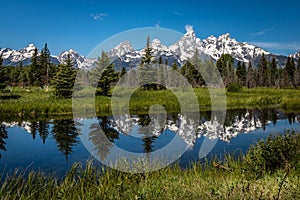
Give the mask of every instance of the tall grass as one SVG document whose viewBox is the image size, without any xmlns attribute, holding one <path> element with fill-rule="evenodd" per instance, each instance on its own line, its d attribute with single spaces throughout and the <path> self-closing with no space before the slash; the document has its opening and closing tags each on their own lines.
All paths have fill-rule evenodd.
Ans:
<svg viewBox="0 0 300 200">
<path fill-rule="evenodd" d="M 291 165 L 282 165 L 278 163 L 275 168 L 270 169 L 264 168 L 260 177 L 256 176 L 255 165 L 251 165 L 258 160 L 261 163 L 269 164 L 277 160 L 276 155 L 278 151 L 273 152 L 274 148 L 283 148 L 279 151 L 286 155 L 291 155 L 284 151 L 289 147 L 299 152 L 300 148 L 299 144 L 300 134 L 290 131 L 285 134 L 270 138 L 264 143 L 260 142 L 252 147 L 247 154 L 236 159 L 229 155 L 225 156 L 224 160 L 213 160 L 204 164 L 198 163 L 194 163 L 189 169 L 183 169 L 176 165 L 152 172 L 132 174 L 110 169 L 98 168 L 94 166 L 90 160 L 85 166 L 76 162 L 62 180 L 50 175 L 48 176 L 39 172 L 31 172 L 25 178 L 24 174 L 16 173 L 2 181 L 0 188 L 0 193 L 1 199 L 299 199 L 300 195 L 299 156 L 293 156 L 286 159 Z M 262 146 L 266 153 L 271 155 L 268 161 L 260 153 Z M 254 154 L 261 155 L 254 159 L 250 156 Z"/>
<path fill-rule="evenodd" d="M 13 88 L 13 94 L 22 96 L 18 99 L 11 99 L 7 100 L 0 99 L 0 115 L 19 117 L 33 117 L 62 114 L 72 114 L 72 99 L 58 99 L 54 97 L 53 90 L 46 91 L 38 88 L 29 88 L 27 89 Z M 276 105 L 286 110 L 300 111 L 300 89 L 281 89 L 263 88 L 247 89 L 243 88 L 240 92 L 226 92 L 227 108 L 259 108 Z M 131 97 L 129 105 L 129 109 L 131 113 L 147 113 L 150 107 L 155 104 L 161 105 L 169 112 L 174 112 L 179 111 L 182 107 L 186 106 L 186 109 L 189 109 L 189 100 L 195 95 L 198 101 L 199 109 L 204 110 L 209 110 L 211 106 L 211 97 L 210 97 L 208 88 L 194 88 L 194 94 L 188 92 L 181 94 L 180 100 L 169 90 L 150 91 L 136 90 Z M 98 115 L 110 115 L 112 111 L 110 97 L 97 96 L 95 99 L 95 105 L 89 105 L 84 102 L 90 102 L 83 99 L 83 108 L 87 111 L 95 109 Z M 120 96 L 116 96 L 114 97 L 120 101 L 125 101 L 124 97 Z M 180 105 L 180 101 L 185 102 L 186 103 Z"/>
</svg>

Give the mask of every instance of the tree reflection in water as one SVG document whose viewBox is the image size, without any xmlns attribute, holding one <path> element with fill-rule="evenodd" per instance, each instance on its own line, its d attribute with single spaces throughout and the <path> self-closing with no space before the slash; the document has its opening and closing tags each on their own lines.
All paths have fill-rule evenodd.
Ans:
<svg viewBox="0 0 300 200">
<path fill-rule="evenodd" d="M 117 139 L 119 139 L 119 132 L 114 128 L 113 127 L 111 123 L 111 120 L 108 119 L 110 118 L 106 116 L 104 117 L 98 117 L 99 123 L 100 124 L 93 124 L 90 126 L 89 139 L 94 145 L 94 150 L 95 148 L 97 154 L 101 159 L 105 159 L 109 153 L 111 148 L 113 147 L 113 142 Z"/>
<path fill-rule="evenodd" d="M 51 132 L 53 136 L 53 137 L 56 141 L 59 152 L 60 150 L 65 155 L 67 162 L 69 156 L 73 151 L 73 147 L 79 143 L 78 138 L 78 133 L 73 119 L 64 119 L 62 120 L 54 120 L 53 123 L 53 127 Z"/>
<path fill-rule="evenodd" d="M 5 151 L 6 151 L 5 143 L 4 139 L 7 139 L 8 137 L 8 133 L 5 125 L 0 122 L 0 150 Z M 1 152 L 0 154 L 0 159 L 1 157 Z"/>
</svg>

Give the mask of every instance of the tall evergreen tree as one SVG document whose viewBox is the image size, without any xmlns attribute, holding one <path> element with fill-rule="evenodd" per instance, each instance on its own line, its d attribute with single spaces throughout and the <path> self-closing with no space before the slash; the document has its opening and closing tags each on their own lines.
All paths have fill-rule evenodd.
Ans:
<svg viewBox="0 0 300 200">
<path fill-rule="evenodd" d="M 267 86 L 268 78 L 269 78 L 268 75 L 268 63 L 265 57 L 265 54 L 263 53 L 259 61 L 258 66 L 258 76 L 259 86 Z"/>
<path fill-rule="evenodd" d="M 125 67 L 122 67 L 122 68 L 121 72 L 120 77 L 124 76 L 126 73 L 126 71 Z"/>
<path fill-rule="evenodd" d="M 3 62 L 3 59 L 1 54 L 0 57 L 0 91 L 3 89 L 5 89 L 7 85 L 6 81 L 7 81 L 6 77 L 4 76 L 6 76 L 5 67 L 2 66 Z"/>
<path fill-rule="evenodd" d="M 285 70 L 288 76 L 292 86 L 295 87 L 294 81 L 295 69 L 295 64 L 293 58 L 289 57 L 288 58 L 285 66 Z"/>
<path fill-rule="evenodd" d="M 42 85 L 45 86 L 46 90 L 47 90 L 49 85 L 50 79 L 50 51 L 47 46 L 47 43 L 45 43 L 45 45 L 41 52 L 39 59 L 40 71 L 42 73 L 40 73 Z"/>
<path fill-rule="evenodd" d="M 277 68 L 277 63 L 275 57 L 273 57 L 271 62 L 270 65 L 271 65 L 270 68 L 270 76 L 271 86 L 276 86 L 276 81 L 278 77 Z"/>
<path fill-rule="evenodd" d="M 29 85 L 32 86 L 41 86 L 42 81 L 41 78 L 41 69 L 39 65 L 39 62 L 38 49 L 36 48 L 35 47 L 33 55 L 31 59 L 31 63 L 29 67 L 30 68 L 29 73 Z"/>
<path fill-rule="evenodd" d="M 244 86 L 246 82 L 246 67 L 244 61 L 242 64 L 241 61 L 238 61 L 237 67 L 236 70 L 236 74 L 238 81 L 242 87 L 243 86 Z"/>
<path fill-rule="evenodd" d="M 218 60 L 216 65 L 218 70 L 221 75 L 223 79 L 223 81 L 226 86 L 233 81 L 234 75 L 234 70 L 233 65 L 234 61 L 233 57 L 229 54 L 223 54 Z"/>
<path fill-rule="evenodd" d="M 53 83 L 55 91 L 55 96 L 59 98 L 71 98 L 72 96 L 74 84 L 76 76 L 76 71 L 72 68 L 73 64 L 70 58 L 70 55 L 68 55 L 66 60 L 65 63 L 66 64 L 60 64 L 58 68 L 59 68 L 54 80 Z"/>
<path fill-rule="evenodd" d="M 162 57 L 160 55 L 158 62 L 158 64 L 163 64 Z"/>
<path fill-rule="evenodd" d="M 253 84 L 253 69 L 251 61 L 249 61 L 248 66 L 246 78 L 247 77 L 246 83 L 247 81 L 247 88 L 252 88 L 253 86 L 252 82 Z"/>
<path fill-rule="evenodd" d="M 0 67 L 2 67 L 3 61 L 2 55 L 0 55 Z M 1 47 L 0 49 L 1 51 Z"/>
<path fill-rule="evenodd" d="M 172 69 L 176 71 L 178 70 L 178 66 L 175 61 L 172 66 Z"/>
<path fill-rule="evenodd" d="M 92 71 L 92 73 L 93 85 L 98 87 L 96 94 L 99 95 L 109 96 L 110 89 L 113 83 L 117 81 L 118 77 L 118 75 L 115 71 L 113 65 L 110 61 L 110 59 L 107 53 L 103 51 L 100 57 L 99 56 L 95 67 Z"/>
<path fill-rule="evenodd" d="M 299 55 L 297 62 L 296 73 L 295 82 L 297 86 L 300 86 L 300 57 Z"/>
<path fill-rule="evenodd" d="M 146 45 L 145 50 L 144 48 L 145 54 L 142 59 L 141 62 L 139 70 L 140 70 L 140 84 L 141 84 L 143 89 L 147 90 L 152 89 L 157 89 L 157 84 L 149 84 L 149 83 L 154 81 L 157 77 L 157 69 L 154 69 L 154 66 L 150 65 L 155 63 L 157 63 L 156 62 L 153 55 L 153 49 L 150 44 L 150 38 L 151 37 L 147 36 Z"/>
<path fill-rule="evenodd" d="M 18 70 L 18 79 L 19 87 L 23 88 L 25 85 L 26 77 L 24 76 L 26 76 L 24 71 L 23 64 L 21 61 L 18 67 L 17 66 Z"/>
</svg>

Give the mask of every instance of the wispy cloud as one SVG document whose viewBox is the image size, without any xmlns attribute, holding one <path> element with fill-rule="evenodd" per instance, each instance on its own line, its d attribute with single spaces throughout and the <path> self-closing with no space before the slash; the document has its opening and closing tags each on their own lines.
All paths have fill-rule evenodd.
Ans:
<svg viewBox="0 0 300 200">
<path fill-rule="evenodd" d="M 277 42 L 257 42 L 253 41 L 255 42 L 249 42 L 252 44 L 262 48 L 267 48 L 273 50 L 282 50 L 299 51 L 300 49 L 300 42 L 283 43 Z"/>
<path fill-rule="evenodd" d="M 91 14 L 91 17 L 95 20 L 104 20 L 104 16 L 105 17 L 109 15 L 106 13 L 99 13 L 97 14 Z"/>
<path fill-rule="evenodd" d="M 268 32 L 274 29 L 272 28 L 268 28 L 263 30 L 250 34 L 253 36 L 259 36 L 264 35 Z"/>
<path fill-rule="evenodd" d="M 159 20 L 155 25 L 156 28 L 160 28 L 160 25 L 161 21 Z"/>
<path fill-rule="evenodd" d="M 176 11 L 174 11 L 173 14 L 181 17 L 183 16 L 183 14 Z"/>
</svg>

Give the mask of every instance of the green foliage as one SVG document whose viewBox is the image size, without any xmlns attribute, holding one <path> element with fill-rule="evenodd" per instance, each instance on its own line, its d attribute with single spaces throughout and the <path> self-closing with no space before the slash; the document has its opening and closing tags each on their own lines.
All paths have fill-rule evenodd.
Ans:
<svg viewBox="0 0 300 200">
<path fill-rule="evenodd" d="M 244 86 L 246 81 L 246 75 L 247 71 L 246 70 L 246 66 L 244 62 L 241 65 L 241 63 L 239 60 L 237 65 L 236 72 L 236 73 L 238 80 L 240 83 L 240 85 Z"/>
<path fill-rule="evenodd" d="M 294 81 L 294 79 L 296 68 L 294 61 L 294 60 L 292 57 L 288 57 L 285 67 L 286 68 L 284 68 L 290 79 L 291 85 L 294 87 L 296 87 Z"/>
<path fill-rule="evenodd" d="M 60 64 L 58 68 L 59 68 L 57 73 L 53 82 L 54 89 L 55 89 L 54 93 L 56 97 L 61 98 L 72 98 L 73 88 L 76 76 L 76 72 L 75 69 L 72 68 L 72 64 L 73 65 L 70 58 L 70 56 L 69 54 L 66 61 L 66 64 Z"/>
<path fill-rule="evenodd" d="M 230 92 L 237 93 L 241 92 L 242 88 L 243 87 L 236 83 L 230 83 L 227 87 L 227 91 Z"/>
<path fill-rule="evenodd" d="M 296 131 L 291 130 L 287 130 L 284 135 L 269 136 L 265 141 L 262 140 L 250 148 L 245 158 L 247 167 L 249 170 L 254 171 L 257 175 L 261 175 L 266 172 L 274 172 L 281 168 L 287 168 L 296 167 L 300 160 L 300 135 L 295 132 Z"/>
<path fill-rule="evenodd" d="M 1 54 L 0 56 L 0 67 L 1 67 L 3 63 L 3 59 Z M 1 47 L 0 49 L 1 51 Z"/>
<path fill-rule="evenodd" d="M 203 65 L 200 63 L 196 63 L 196 67 L 188 61 L 182 66 L 180 72 L 188 81 L 193 87 L 198 87 L 204 84 L 204 81 L 202 76 L 200 72 L 195 68 L 198 67 L 200 68 Z"/>
<path fill-rule="evenodd" d="M 258 82 L 259 86 L 268 86 L 269 73 L 268 72 L 268 62 L 265 57 L 264 53 L 263 53 L 259 61 L 258 66 Z"/>
<path fill-rule="evenodd" d="M 91 72 L 92 84 L 92 85 L 97 86 L 97 90 L 96 94 L 98 95 L 109 96 L 110 94 L 110 89 L 112 86 L 112 84 L 118 80 L 118 73 L 116 73 L 108 55 L 106 52 L 102 51 L 102 53 L 100 57 L 99 56 L 95 67 Z"/>
<path fill-rule="evenodd" d="M 172 66 L 173 71 L 174 70 L 178 70 L 178 67 L 175 61 Z"/>
<path fill-rule="evenodd" d="M 42 48 L 41 53 L 38 60 L 39 61 L 40 73 L 40 77 L 42 85 L 48 87 L 50 82 L 50 51 L 47 46 L 47 43 L 45 43 L 45 45 L 43 49 Z"/>
<path fill-rule="evenodd" d="M 224 84 L 227 85 L 233 81 L 234 69 L 233 65 L 234 61 L 233 57 L 229 54 L 223 54 L 218 60 L 216 64 L 217 69 L 218 69 L 220 74 L 223 79 Z"/>
<path fill-rule="evenodd" d="M 153 49 L 150 44 L 150 38 L 148 35 L 146 41 L 146 46 L 144 50 L 145 50 L 145 54 L 142 59 L 139 67 L 140 77 L 140 84 L 144 90 L 155 90 L 159 88 L 158 84 L 152 83 L 154 80 L 158 78 L 157 75 L 157 70 L 155 66 L 152 64 L 156 63 L 156 59 L 155 61 L 153 54 Z M 159 62 L 162 62 L 162 60 L 159 60 Z"/>
</svg>

